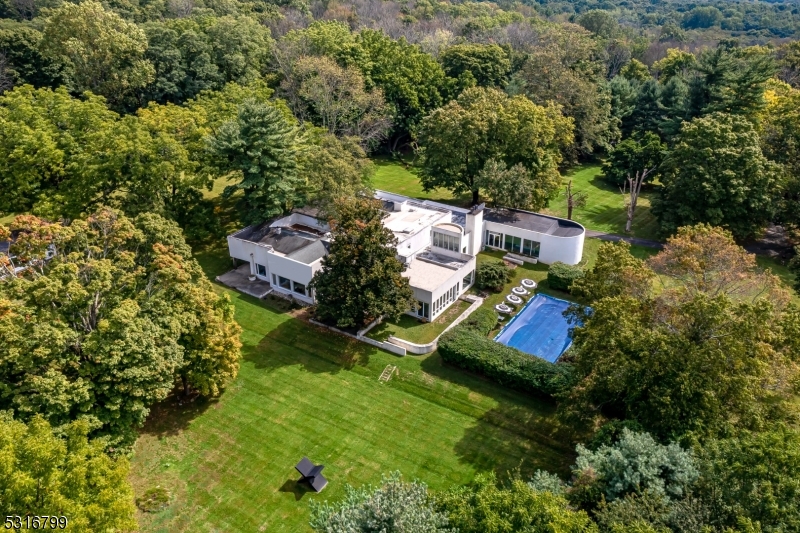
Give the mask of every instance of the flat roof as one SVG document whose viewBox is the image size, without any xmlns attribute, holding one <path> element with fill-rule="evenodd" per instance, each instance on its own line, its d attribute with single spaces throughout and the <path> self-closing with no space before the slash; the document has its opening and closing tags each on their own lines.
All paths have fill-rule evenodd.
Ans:
<svg viewBox="0 0 800 533">
<path fill-rule="evenodd" d="M 430 292 L 433 292 L 453 276 L 457 271 L 445 266 L 422 260 L 415 258 L 401 275 L 409 279 L 410 286 Z"/>
<path fill-rule="evenodd" d="M 280 227 L 270 228 L 268 221 L 259 225 L 249 227 L 233 235 L 243 240 L 259 244 L 271 246 L 275 252 L 279 253 L 289 258 L 305 264 L 310 264 L 327 255 L 328 243 L 322 239 L 319 234 L 286 227 Z"/>
<path fill-rule="evenodd" d="M 484 220 L 545 234 L 561 237 L 571 237 L 583 234 L 585 230 L 581 225 L 573 221 L 526 211 L 511 209 L 487 209 L 484 213 Z"/>
<path fill-rule="evenodd" d="M 444 218 L 449 219 L 449 214 L 438 210 L 430 209 L 417 205 L 409 205 L 406 209 L 399 211 L 387 210 L 388 215 L 383 221 L 383 226 L 391 230 L 398 240 L 398 244 L 403 242 L 420 231 L 433 225 Z"/>
</svg>

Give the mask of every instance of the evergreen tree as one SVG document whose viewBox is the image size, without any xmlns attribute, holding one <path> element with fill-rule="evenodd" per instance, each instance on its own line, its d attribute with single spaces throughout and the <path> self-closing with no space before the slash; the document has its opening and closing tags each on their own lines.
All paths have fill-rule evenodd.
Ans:
<svg viewBox="0 0 800 533">
<path fill-rule="evenodd" d="M 447 517 L 435 508 L 433 498 L 428 494 L 427 485 L 416 481 L 410 483 L 402 481 L 399 471 L 382 478 L 381 486 L 376 488 L 368 486 L 357 489 L 347 485 L 344 500 L 332 504 L 312 502 L 311 528 L 318 533 L 443 533 L 454 532 L 448 526 Z"/>
<path fill-rule="evenodd" d="M 311 283 L 317 301 L 316 315 L 323 320 L 330 320 L 340 327 L 363 327 L 378 318 L 395 319 L 412 307 L 413 293 L 406 278 L 402 276 L 403 267 L 396 257 L 397 239 L 391 231 L 383 225 L 382 221 L 387 215 L 378 202 L 371 199 L 358 198 L 341 198 L 335 202 L 334 213 L 331 223 L 333 237 L 328 254 L 322 259 L 322 270 L 316 273 Z"/>
<path fill-rule="evenodd" d="M 299 182 L 298 171 L 298 139 L 294 126 L 275 105 L 247 99 L 239 108 L 237 118 L 223 124 L 209 143 L 210 154 L 217 159 L 217 164 L 222 171 L 235 172 L 241 177 L 239 182 L 226 188 L 223 194 L 228 198 L 239 189 L 245 194 L 240 205 L 240 217 L 244 223 L 260 223 L 283 212 L 291 207 L 296 199 Z"/>
</svg>

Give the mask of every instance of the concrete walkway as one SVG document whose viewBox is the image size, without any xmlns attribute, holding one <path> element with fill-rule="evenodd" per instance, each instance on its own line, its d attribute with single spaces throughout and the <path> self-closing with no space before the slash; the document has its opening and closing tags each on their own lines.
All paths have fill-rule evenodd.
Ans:
<svg viewBox="0 0 800 533">
<path fill-rule="evenodd" d="M 625 241 L 633 245 L 659 249 L 663 248 L 663 243 L 653 240 L 625 236 L 586 229 L 586 236 L 592 238 L 597 238 L 602 240 L 618 242 L 619 241 Z"/>
</svg>

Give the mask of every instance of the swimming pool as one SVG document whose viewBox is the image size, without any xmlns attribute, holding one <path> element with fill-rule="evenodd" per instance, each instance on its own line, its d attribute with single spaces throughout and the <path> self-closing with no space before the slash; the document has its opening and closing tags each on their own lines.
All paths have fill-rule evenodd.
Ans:
<svg viewBox="0 0 800 533">
<path fill-rule="evenodd" d="M 570 325 L 562 314 L 571 304 L 566 301 L 542 294 L 537 294 L 519 311 L 494 339 L 496 341 L 519 350 L 539 357 L 554 363 L 560 356 L 572 343 L 569 333 Z"/>
</svg>

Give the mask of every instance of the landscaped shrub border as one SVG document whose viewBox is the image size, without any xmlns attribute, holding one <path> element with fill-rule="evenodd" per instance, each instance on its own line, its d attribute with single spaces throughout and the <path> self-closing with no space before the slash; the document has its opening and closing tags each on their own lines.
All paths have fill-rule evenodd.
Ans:
<svg viewBox="0 0 800 533">
<path fill-rule="evenodd" d="M 442 336 L 439 341 L 438 349 L 443 361 L 466 370 L 480 374 L 504 386 L 545 398 L 550 398 L 565 390 L 572 384 L 572 366 L 565 363 L 555 364 L 496 342 L 486 337 L 486 332 L 471 328 L 465 324 L 461 324 Z"/>
<path fill-rule="evenodd" d="M 574 281 L 584 276 L 584 272 L 580 267 L 568 265 L 562 262 L 555 262 L 548 268 L 547 279 L 548 285 L 551 289 L 569 292 Z"/>
</svg>

